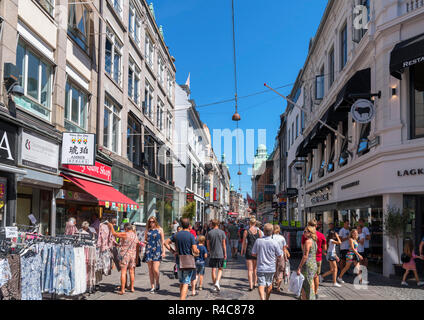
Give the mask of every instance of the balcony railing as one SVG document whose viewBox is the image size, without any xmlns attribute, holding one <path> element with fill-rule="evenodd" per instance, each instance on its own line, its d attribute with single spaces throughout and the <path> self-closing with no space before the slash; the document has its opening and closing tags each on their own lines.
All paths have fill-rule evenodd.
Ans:
<svg viewBox="0 0 424 320">
<path fill-rule="evenodd" d="M 424 7 L 424 0 L 407 0 L 409 1 L 405 1 L 405 5 L 406 13 L 409 13 L 416 10 L 421 8 Z"/>
</svg>

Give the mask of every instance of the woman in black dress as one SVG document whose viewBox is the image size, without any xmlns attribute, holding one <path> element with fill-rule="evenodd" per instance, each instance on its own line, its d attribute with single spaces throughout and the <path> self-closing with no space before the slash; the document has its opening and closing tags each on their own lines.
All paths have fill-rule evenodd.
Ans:
<svg viewBox="0 0 424 320">
<path fill-rule="evenodd" d="M 256 226 L 256 218 L 251 218 L 249 222 L 249 228 L 243 232 L 243 238 L 241 256 L 245 255 L 246 259 L 246 263 L 248 271 L 249 291 L 252 291 L 257 285 L 257 258 L 252 256 L 252 251 L 254 243 L 257 239 L 262 237 L 262 232 Z"/>
</svg>

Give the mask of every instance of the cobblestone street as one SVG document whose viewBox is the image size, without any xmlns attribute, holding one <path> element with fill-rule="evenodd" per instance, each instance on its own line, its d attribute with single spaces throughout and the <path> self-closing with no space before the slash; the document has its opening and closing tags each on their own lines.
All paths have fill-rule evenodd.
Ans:
<svg viewBox="0 0 424 320">
<path fill-rule="evenodd" d="M 369 274 L 369 286 L 360 286 L 361 289 L 355 289 L 353 282 L 353 276 L 345 276 L 346 283 L 340 288 L 333 287 L 331 283 L 327 281 L 321 284 L 319 294 L 319 300 L 424 300 L 424 289 L 417 287 L 413 280 L 409 282 L 410 288 L 400 287 L 400 281 L 386 278 L 376 274 Z M 178 280 L 175 279 L 172 271 L 174 263 L 169 254 L 160 267 L 161 290 L 155 294 L 150 293 L 150 285 L 146 263 L 136 269 L 135 293 L 127 293 L 122 296 L 116 293 L 119 282 L 119 273 L 114 271 L 110 277 L 105 277 L 98 292 L 89 296 L 87 300 L 179 300 L 179 289 Z M 206 268 L 204 284 L 204 290 L 195 297 L 188 296 L 188 300 L 259 300 L 257 289 L 249 293 L 248 288 L 247 275 L 244 258 L 239 257 L 235 260 L 229 260 L 221 281 L 221 293 L 212 293 L 211 268 Z M 293 294 L 288 293 L 287 286 L 283 286 L 284 292 L 271 294 L 271 300 L 296 300 Z M 298 261 L 294 260 L 291 267 L 297 266 Z M 328 264 L 324 262 L 324 272 Z"/>
</svg>

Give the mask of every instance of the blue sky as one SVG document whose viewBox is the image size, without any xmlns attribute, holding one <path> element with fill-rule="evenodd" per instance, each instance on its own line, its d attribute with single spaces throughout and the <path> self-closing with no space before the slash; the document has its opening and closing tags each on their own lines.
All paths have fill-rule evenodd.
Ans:
<svg viewBox="0 0 424 320">
<path fill-rule="evenodd" d="M 231 0 L 162 0 L 154 2 L 157 25 L 163 25 L 165 40 L 170 49 L 171 54 L 176 58 L 177 82 L 183 85 L 191 72 L 191 98 L 195 100 L 202 120 L 208 125 L 212 133 L 214 129 L 236 129 L 236 123 L 231 120 L 234 110 L 234 102 L 205 107 L 202 105 L 233 98 L 234 94 L 231 7 Z M 274 87 L 290 85 L 278 90 L 284 94 L 289 94 L 300 69 L 303 65 L 306 58 L 310 39 L 314 36 L 327 4 L 327 0 L 266 0 L 262 1 L 248 0 L 235 0 L 236 34 L 238 81 L 239 97 L 263 91 L 265 82 Z M 280 116 L 285 110 L 286 102 L 274 93 L 270 92 L 239 100 L 239 110 L 242 120 L 239 125 L 242 130 L 255 129 L 255 151 L 258 143 L 257 130 L 265 128 L 268 152 L 272 152 L 280 122 Z M 242 166 L 241 186 L 243 194 L 251 193 L 251 184 L 246 157 Z M 233 164 L 229 164 L 232 182 L 237 190 L 239 186 L 238 167 L 236 163 L 236 144 L 234 138 L 233 147 Z"/>
</svg>

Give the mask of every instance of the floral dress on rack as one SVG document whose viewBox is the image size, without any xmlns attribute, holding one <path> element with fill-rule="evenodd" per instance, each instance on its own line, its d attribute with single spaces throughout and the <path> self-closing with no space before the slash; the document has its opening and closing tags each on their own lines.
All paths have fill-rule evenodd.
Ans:
<svg viewBox="0 0 424 320">
<path fill-rule="evenodd" d="M 147 234 L 147 243 L 145 255 L 146 257 L 146 262 L 155 261 L 162 261 L 162 252 L 161 235 L 159 230 L 157 229 L 153 229 L 155 230 L 150 230 Z"/>
<path fill-rule="evenodd" d="M 304 289 L 307 300 L 314 300 L 316 299 L 314 290 L 313 289 L 314 278 L 317 272 L 317 267 L 316 256 L 317 246 L 316 241 L 311 240 L 313 243 L 309 252 L 308 258 L 306 262 L 303 267 L 301 272 L 305 279 L 303 283 L 303 289 Z"/>
</svg>

